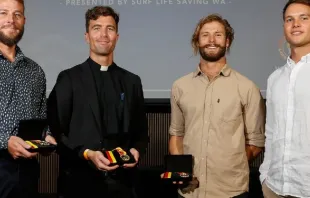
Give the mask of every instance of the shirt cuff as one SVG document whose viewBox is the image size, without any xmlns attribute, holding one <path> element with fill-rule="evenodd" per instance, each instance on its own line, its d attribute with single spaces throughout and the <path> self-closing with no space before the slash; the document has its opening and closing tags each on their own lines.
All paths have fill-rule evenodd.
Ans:
<svg viewBox="0 0 310 198">
<path fill-rule="evenodd" d="M 46 137 L 48 135 L 53 136 L 51 132 L 50 131 L 46 131 Z"/>
<path fill-rule="evenodd" d="M 249 145 L 251 145 L 262 148 L 265 146 L 265 138 L 264 134 L 247 134 L 246 140 L 246 144 Z"/>
<path fill-rule="evenodd" d="M 175 130 L 170 128 L 169 130 L 169 134 L 173 136 L 184 136 L 184 132 L 179 130 Z"/>
<path fill-rule="evenodd" d="M 265 174 L 261 174 L 259 177 L 261 183 L 262 185 L 265 181 L 267 177 Z"/>
<path fill-rule="evenodd" d="M 0 149 L 8 149 L 8 140 L 4 140 L 4 141 L 0 143 Z"/>
</svg>

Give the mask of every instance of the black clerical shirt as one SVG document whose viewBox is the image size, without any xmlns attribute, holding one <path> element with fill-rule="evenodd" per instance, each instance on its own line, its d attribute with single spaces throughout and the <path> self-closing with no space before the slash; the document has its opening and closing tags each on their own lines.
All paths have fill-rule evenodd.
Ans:
<svg viewBox="0 0 310 198">
<path fill-rule="evenodd" d="M 51 131 L 55 136 L 58 141 L 59 153 L 66 158 L 65 160 L 68 166 L 77 164 L 69 162 L 69 158 L 76 160 L 78 157 L 84 160 L 83 153 L 86 149 L 96 150 L 105 149 L 113 149 L 120 146 L 124 149 L 136 148 L 140 153 L 144 153 L 148 143 L 148 132 L 147 123 L 144 106 L 144 101 L 142 85 L 140 77 L 118 66 L 114 63 L 108 67 L 108 71 L 100 71 L 100 65 L 89 58 L 85 62 L 63 71 L 59 74 L 55 85 L 49 96 L 48 103 L 48 118 Z"/>
<path fill-rule="evenodd" d="M 88 61 L 92 71 L 94 77 L 100 109 L 102 129 L 102 133 L 104 138 L 109 140 L 109 145 L 113 146 L 118 144 L 122 144 L 122 139 L 128 139 L 128 134 L 125 134 L 123 130 L 124 108 L 124 97 L 125 97 L 122 79 L 120 79 L 118 73 L 119 72 L 118 68 L 114 62 L 108 67 L 107 71 L 101 71 L 101 65 L 95 62 L 89 57 Z M 111 140 L 116 140 L 115 144 L 111 144 Z"/>
</svg>

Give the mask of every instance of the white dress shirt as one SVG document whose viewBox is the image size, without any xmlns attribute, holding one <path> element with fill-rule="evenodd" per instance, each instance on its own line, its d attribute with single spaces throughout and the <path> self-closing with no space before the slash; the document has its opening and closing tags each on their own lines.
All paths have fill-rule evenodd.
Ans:
<svg viewBox="0 0 310 198">
<path fill-rule="evenodd" d="M 268 79 L 266 100 L 267 109 L 265 153 L 265 157 L 260 169 L 260 179 L 262 183 L 265 182 L 268 187 L 277 194 L 283 196 L 288 195 L 303 198 L 310 198 L 310 54 L 306 54 L 296 65 L 289 57 L 287 60 L 287 64 L 273 72 Z"/>
</svg>

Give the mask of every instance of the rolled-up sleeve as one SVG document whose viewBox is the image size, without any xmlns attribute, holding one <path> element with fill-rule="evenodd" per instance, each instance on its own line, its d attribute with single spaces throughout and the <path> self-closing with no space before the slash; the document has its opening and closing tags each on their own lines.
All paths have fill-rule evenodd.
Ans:
<svg viewBox="0 0 310 198">
<path fill-rule="evenodd" d="M 171 96 L 170 100 L 171 104 L 171 121 L 169 130 L 169 134 L 173 136 L 184 136 L 185 132 L 184 129 L 185 122 L 184 120 L 184 116 L 178 102 L 180 97 L 180 92 L 178 87 L 177 84 L 174 83 L 171 90 Z"/>
<path fill-rule="evenodd" d="M 262 97 L 259 89 L 253 84 L 251 88 L 248 93 L 247 102 L 244 109 L 245 130 L 246 144 L 255 146 L 260 147 L 264 147 L 265 141 L 265 116 L 266 118 L 265 112 L 266 110 L 264 101 Z"/>
</svg>

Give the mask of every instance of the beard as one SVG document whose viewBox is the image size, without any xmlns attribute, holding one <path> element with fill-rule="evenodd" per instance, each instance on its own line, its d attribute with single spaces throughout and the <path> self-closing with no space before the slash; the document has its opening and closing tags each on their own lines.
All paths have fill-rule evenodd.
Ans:
<svg viewBox="0 0 310 198">
<path fill-rule="evenodd" d="M 219 60 L 223 57 L 225 56 L 226 52 L 226 48 L 225 46 L 221 46 L 216 44 L 212 45 L 209 44 L 199 48 L 199 52 L 202 58 L 206 61 L 211 62 L 215 62 Z M 218 49 L 220 50 L 216 53 L 209 53 L 205 52 L 205 48 L 209 47 L 212 46 L 220 48 Z"/>
<path fill-rule="evenodd" d="M 19 33 L 15 36 L 7 36 L 4 32 L 0 30 L 0 42 L 10 47 L 14 46 L 15 45 L 22 39 L 24 32 L 24 27 L 20 28 L 20 29 L 14 26 L 14 28 L 19 30 Z M 1 27 L 1 29 L 4 28 L 6 27 Z"/>
</svg>

